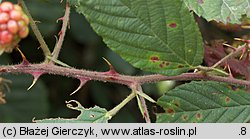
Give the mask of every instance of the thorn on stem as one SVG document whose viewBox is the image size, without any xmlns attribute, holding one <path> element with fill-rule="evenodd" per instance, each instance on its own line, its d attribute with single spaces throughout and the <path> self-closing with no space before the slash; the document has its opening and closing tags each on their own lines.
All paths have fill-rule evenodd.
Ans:
<svg viewBox="0 0 250 139">
<path fill-rule="evenodd" d="M 244 42 L 248 44 L 250 44 L 250 40 L 247 40 L 239 38 L 234 38 L 234 40 Z"/>
<path fill-rule="evenodd" d="M 89 78 L 81 78 L 79 79 L 80 83 L 79 87 L 73 92 L 69 95 L 71 96 L 77 92 L 90 80 L 92 79 Z"/>
<path fill-rule="evenodd" d="M 239 38 L 234 38 L 235 41 L 243 41 L 245 39 Z"/>
<path fill-rule="evenodd" d="M 61 30 L 58 34 L 58 36 L 60 36 L 61 38 L 62 32 Z"/>
<path fill-rule="evenodd" d="M 232 49 L 235 51 L 236 51 L 236 48 L 226 43 L 223 43 L 223 45 Z"/>
<path fill-rule="evenodd" d="M 242 60 L 243 56 L 247 53 L 247 48 L 245 46 L 242 50 L 242 53 L 239 59 Z"/>
<path fill-rule="evenodd" d="M 115 76 L 119 76 L 119 73 L 116 71 L 112 65 L 107 59 L 103 57 L 104 60 L 108 65 L 110 69 L 108 70 L 110 71 L 104 72 L 104 74 L 109 75 Z"/>
<path fill-rule="evenodd" d="M 58 18 L 56 21 L 57 24 L 59 21 L 63 21 L 64 19 L 64 17 L 60 17 L 62 18 Z"/>
<path fill-rule="evenodd" d="M 144 111 L 144 113 L 143 117 L 146 119 L 148 119 L 148 116 L 146 111 Z"/>
<path fill-rule="evenodd" d="M 231 69 L 229 65 L 230 64 L 227 64 L 227 68 L 229 72 L 229 78 L 234 78 L 232 74 Z"/>
<path fill-rule="evenodd" d="M 29 88 L 26 90 L 30 90 L 36 83 L 41 75 L 45 73 L 39 71 L 37 72 L 33 72 L 29 73 L 33 76 L 33 81 Z"/>
<path fill-rule="evenodd" d="M 30 64 L 23 53 L 22 52 L 17 46 L 16 49 L 20 54 L 22 58 L 22 64 L 25 65 L 29 65 Z"/>
</svg>

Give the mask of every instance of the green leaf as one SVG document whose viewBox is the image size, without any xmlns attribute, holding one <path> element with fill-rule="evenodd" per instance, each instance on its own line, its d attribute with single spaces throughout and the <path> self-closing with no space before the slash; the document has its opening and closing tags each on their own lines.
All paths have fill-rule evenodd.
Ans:
<svg viewBox="0 0 250 139">
<path fill-rule="evenodd" d="M 34 122 L 41 123 L 107 123 L 107 122 L 110 118 L 111 117 L 107 116 L 107 110 L 99 107 L 97 106 L 94 107 L 89 109 L 84 108 L 80 103 L 74 100 L 70 100 L 72 101 L 66 102 L 68 108 L 76 110 L 81 112 L 81 114 L 76 118 L 67 119 L 61 118 L 55 118 L 39 120 L 34 120 Z M 74 102 L 78 105 L 77 107 L 73 107 L 72 104 L 69 103 Z"/>
<path fill-rule="evenodd" d="M 124 59 L 134 66 L 144 70 L 169 75 L 177 75 L 187 71 L 200 64 L 201 64 L 203 57 L 203 50 L 201 36 L 192 14 L 188 10 L 182 0 L 175 0 L 175 3 L 171 0 L 78 0 L 77 2 L 74 0 L 74 3 L 77 3 L 76 8 L 78 12 L 84 14 L 86 18 L 90 23 L 96 33 L 103 37 L 104 42 L 114 51 L 120 55 Z"/>
<path fill-rule="evenodd" d="M 203 17 L 209 21 L 213 20 L 220 21 L 226 23 L 240 23 L 240 19 L 242 18 L 242 15 L 247 15 L 249 18 L 250 14 L 250 1 L 248 0 L 184 0 L 190 10 L 192 10 L 198 15 Z"/>
<path fill-rule="evenodd" d="M 160 98 L 158 100 L 157 104 L 161 106 L 165 111 L 165 113 L 157 113 L 157 122 L 170 122 L 176 123 L 174 122 L 180 123 L 185 122 L 183 123 L 189 122 L 210 123 L 235 123 L 248 122 L 250 119 L 250 94 L 244 90 L 238 89 L 233 91 L 227 84 L 215 82 L 207 82 L 204 81 L 200 82 L 193 82 L 186 84 L 180 86 L 170 91 Z"/>
<path fill-rule="evenodd" d="M 68 0 L 69 4 L 72 5 L 77 5 L 78 4 L 78 0 Z"/>
</svg>

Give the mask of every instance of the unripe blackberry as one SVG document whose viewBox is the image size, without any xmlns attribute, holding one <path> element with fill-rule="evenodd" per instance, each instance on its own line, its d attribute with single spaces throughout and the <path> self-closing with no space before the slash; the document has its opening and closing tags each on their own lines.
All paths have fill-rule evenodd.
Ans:
<svg viewBox="0 0 250 139">
<path fill-rule="evenodd" d="M 0 14 L 0 24 L 2 24 L 6 23 L 9 19 L 10 18 L 8 13 L 2 12 Z"/>
<path fill-rule="evenodd" d="M 9 32 L 13 33 L 11 34 L 16 34 L 18 31 L 18 25 L 16 21 L 15 20 L 11 20 L 9 21 L 8 22 L 7 27 Z"/>
<path fill-rule="evenodd" d="M 12 9 L 13 11 L 14 5 L 10 2 L 3 2 L 0 6 L 0 10 L 3 12 L 10 12 Z"/>
<path fill-rule="evenodd" d="M 0 55 L 4 52 L 12 52 L 12 51 L 17 45 L 21 39 L 27 37 L 29 32 L 29 28 L 28 27 L 29 23 L 29 19 L 20 6 L 16 4 L 15 5 L 10 2 L 4 2 L 0 3 Z"/>
</svg>

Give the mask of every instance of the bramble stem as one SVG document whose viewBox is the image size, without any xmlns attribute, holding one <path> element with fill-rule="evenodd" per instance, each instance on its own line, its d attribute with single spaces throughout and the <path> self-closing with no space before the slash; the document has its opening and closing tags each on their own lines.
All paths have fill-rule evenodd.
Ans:
<svg viewBox="0 0 250 139">
<path fill-rule="evenodd" d="M 63 19 L 62 27 L 60 33 L 58 42 L 57 42 L 52 54 L 42 36 L 36 24 L 28 10 L 23 0 L 17 0 L 22 6 L 25 12 L 28 16 L 30 20 L 31 27 L 33 31 L 39 42 L 45 56 L 45 62 L 51 60 L 52 65 L 47 63 L 35 64 L 28 64 L 10 65 L 6 65 L 0 66 L 0 75 L 6 73 L 21 73 L 30 74 L 37 73 L 58 75 L 80 79 L 87 78 L 91 80 L 116 83 L 126 85 L 132 89 L 132 93 L 128 96 L 119 104 L 108 112 L 108 113 L 105 115 L 111 119 L 118 112 L 129 102 L 136 97 L 138 98 L 138 103 L 140 106 L 143 116 L 148 124 L 151 122 L 149 114 L 146 103 L 144 97 L 147 99 L 147 97 L 139 95 L 136 91 L 143 93 L 141 85 L 148 83 L 155 83 L 161 81 L 171 80 L 180 81 L 205 80 L 221 82 L 232 84 L 242 85 L 250 87 L 250 81 L 242 80 L 229 77 L 225 77 L 214 75 L 199 73 L 184 73 L 180 75 L 174 76 L 167 76 L 156 74 L 152 75 L 140 76 L 119 75 L 105 72 L 100 72 L 84 70 L 77 69 L 70 67 L 63 67 L 53 64 L 58 59 L 64 40 L 69 22 L 70 11 L 70 7 L 67 2 L 65 12 Z M 223 74 L 227 75 L 227 73 L 221 70 L 215 68 L 223 63 L 233 56 L 237 54 L 245 48 L 246 48 L 246 45 L 241 46 L 219 61 L 211 67 L 205 67 L 199 66 L 196 68 L 206 71 L 216 71 Z"/>
<path fill-rule="evenodd" d="M 151 121 L 148 110 L 146 103 L 145 98 L 141 97 L 143 96 L 138 96 L 142 107 L 144 111 L 143 115 L 144 114 L 143 116 L 146 122 L 147 123 L 151 123 Z"/>
<path fill-rule="evenodd" d="M 139 102 L 137 103 L 140 103 L 143 111 L 142 110 L 142 114 L 146 122 L 147 123 L 151 123 L 151 121 L 148 110 L 146 103 L 145 98 L 137 94 L 138 96 L 138 100 Z M 141 85 L 136 85 L 134 89 L 136 89 L 138 92 L 143 93 L 143 91 Z"/>
<path fill-rule="evenodd" d="M 136 84 L 140 85 L 148 83 L 155 83 L 160 81 L 173 80 L 180 81 L 201 80 L 205 80 L 221 82 L 246 86 L 250 86 L 250 81 L 249 81 L 238 79 L 227 77 L 223 77 L 215 75 L 204 74 L 200 73 L 184 73 L 180 75 L 174 76 L 166 76 L 157 74 L 142 76 L 135 76 L 121 75 L 117 76 L 117 75 L 104 74 L 104 72 L 99 72 L 93 71 L 83 70 L 72 68 L 62 67 L 60 66 L 43 63 L 39 64 L 19 65 L 6 65 L 0 66 L 0 75 L 4 73 L 23 73 L 30 74 L 35 71 L 37 72 L 41 72 L 45 74 L 49 74 L 58 75 L 75 78 L 89 78 L 92 80 L 94 80 L 106 82 L 111 82 L 124 85 L 131 86 L 132 84 Z"/>
<path fill-rule="evenodd" d="M 43 51 L 45 58 L 45 60 L 47 60 L 47 56 L 50 56 L 51 54 L 50 50 L 49 50 L 48 46 L 43 38 L 43 37 L 37 26 L 30 13 L 24 1 L 22 0 L 18 0 L 18 1 L 21 5 L 22 6 L 25 13 L 26 13 L 30 20 L 30 24 L 33 31 L 40 44 L 40 46 Z"/>
<path fill-rule="evenodd" d="M 65 13 L 62 19 L 63 21 L 62 27 L 60 32 L 59 39 L 53 51 L 52 56 L 52 62 L 56 60 L 57 60 L 58 57 L 63 44 L 64 39 L 68 25 L 69 21 L 70 11 L 70 7 L 67 1 L 66 6 Z"/>
<path fill-rule="evenodd" d="M 198 73 L 185 73 L 180 75 L 174 76 L 165 76 L 157 74 L 152 75 L 140 76 L 135 76 L 121 75 L 117 76 L 117 73 L 113 75 L 105 72 L 101 72 L 82 70 L 69 67 L 62 67 L 57 65 L 45 63 L 39 64 L 28 64 L 10 65 L 6 65 L 0 66 L 0 75 L 7 73 L 13 73 L 11 74 L 20 73 L 31 74 L 37 72 L 45 74 L 51 74 L 58 75 L 75 78 L 79 79 L 82 78 L 88 78 L 92 80 L 107 82 L 111 82 L 125 85 L 129 87 L 135 85 L 137 86 L 136 90 L 140 92 L 140 88 L 137 87 L 147 83 L 155 83 L 160 81 L 171 80 L 181 81 L 196 80 L 205 80 L 221 82 L 240 85 L 250 86 L 250 81 L 242 80 L 237 79 L 228 77 L 224 77 L 213 75 Z M 108 112 L 107 116 L 111 118 L 113 116 L 123 107 L 137 95 L 133 88 L 131 88 L 133 92 L 124 100 L 117 106 L 115 108 Z M 150 119 L 145 101 L 143 97 L 139 96 L 140 103 L 143 110 L 143 114 L 145 119 L 149 124 Z"/>
</svg>

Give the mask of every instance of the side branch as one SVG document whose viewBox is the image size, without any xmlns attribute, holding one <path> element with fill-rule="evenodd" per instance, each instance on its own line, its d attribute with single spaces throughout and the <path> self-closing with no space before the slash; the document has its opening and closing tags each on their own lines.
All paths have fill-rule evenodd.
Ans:
<svg viewBox="0 0 250 139">
<path fill-rule="evenodd" d="M 51 55 L 51 53 L 48 47 L 48 46 L 43 38 L 43 37 L 38 28 L 30 13 L 23 0 L 18 0 L 18 1 L 21 5 L 23 8 L 25 13 L 26 13 L 30 20 L 30 24 L 33 31 L 40 44 L 40 46 L 42 49 L 45 56 L 45 59 L 47 59 L 46 57 Z"/>
<path fill-rule="evenodd" d="M 76 69 L 72 68 L 62 67 L 55 65 L 47 64 L 43 63 L 41 64 L 34 64 L 22 65 L 24 64 L 16 65 L 12 65 L 0 66 L 0 75 L 4 73 L 22 73 L 31 74 L 35 72 L 38 72 L 46 74 L 51 74 L 58 75 L 75 78 L 79 79 L 80 78 L 89 78 L 92 80 L 96 80 L 106 82 L 111 82 L 125 85 L 130 86 L 136 84 L 143 85 L 141 84 L 151 83 L 155 83 L 160 81 L 171 80 L 181 81 L 196 80 L 207 80 L 221 82 L 246 86 L 250 86 L 250 81 L 242 80 L 237 79 L 229 77 L 224 77 L 212 75 L 203 74 L 199 73 L 186 73 L 176 76 L 165 76 L 156 74 L 152 75 L 140 76 L 116 75 L 108 74 L 105 72 L 99 72 L 84 70 Z"/>
<path fill-rule="evenodd" d="M 59 34 L 59 39 L 53 51 L 52 56 L 52 61 L 58 60 L 57 59 L 58 57 L 61 49 L 62 47 L 62 46 L 66 32 L 68 26 L 70 13 L 70 7 L 68 3 L 66 3 L 66 7 L 64 16 L 62 18 L 63 22 L 61 30 Z"/>
</svg>

